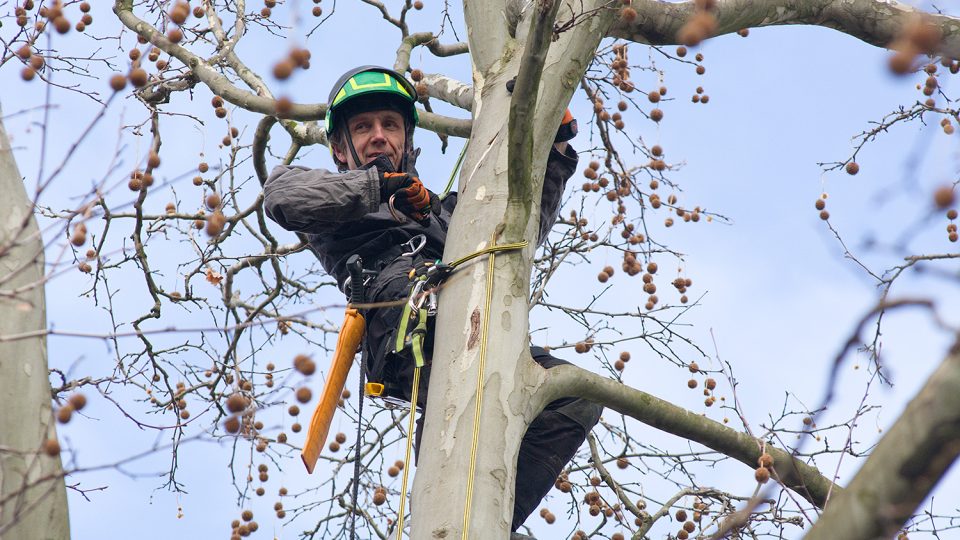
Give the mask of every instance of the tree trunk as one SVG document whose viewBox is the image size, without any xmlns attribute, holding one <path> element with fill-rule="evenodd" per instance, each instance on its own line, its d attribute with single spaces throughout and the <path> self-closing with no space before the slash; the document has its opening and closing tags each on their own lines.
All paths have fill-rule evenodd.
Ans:
<svg viewBox="0 0 960 540">
<path fill-rule="evenodd" d="M 57 540 L 70 538 L 65 484 L 59 455 L 52 457 L 41 451 L 46 439 L 56 439 L 48 374 L 45 337 L 0 342 L 0 398 L 4 411 L 0 416 L 0 540 Z M 42 239 L 4 128 L 0 121 L 0 214 L 0 336 L 40 330 L 46 327 L 44 288 L 44 263 Z"/>
<path fill-rule="evenodd" d="M 470 34 L 470 49 L 474 59 L 474 121 L 470 144 L 461 173 L 458 204 L 449 233 L 444 259 L 449 261 L 487 246 L 496 233 L 498 244 L 527 240 L 528 248 L 496 255 L 490 306 L 486 306 L 488 262 L 485 258 L 458 271 L 443 289 L 436 338 L 423 443 L 413 493 L 412 538 L 507 538 L 512 520 L 516 465 L 520 442 L 531 420 L 540 412 L 531 394 L 546 373 L 529 358 L 528 312 L 529 276 L 538 233 L 540 196 L 547 157 L 562 113 L 616 11 L 608 10 L 563 34 L 550 47 L 528 130 L 534 138 L 526 173 L 530 194 L 529 200 L 510 200 L 508 177 L 508 130 L 505 120 L 510 114 L 511 97 L 504 84 L 518 73 L 533 3 L 516 26 L 516 33 L 484 29 L 481 35 Z M 467 28 L 484 28 L 475 20 L 499 14 L 485 23 L 511 26 L 501 18 L 501 8 L 484 3 L 475 10 L 466 2 Z M 471 503 L 467 505 L 475 414 L 479 395 L 482 405 L 477 437 L 481 451 L 477 452 Z M 486 358 L 481 394 L 476 390 L 482 343 L 487 333 L 497 338 L 486 338 Z M 560 9 L 591 9 L 578 3 Z M 491 31 L 498 39 L 487 39 Z"/>
</svg>

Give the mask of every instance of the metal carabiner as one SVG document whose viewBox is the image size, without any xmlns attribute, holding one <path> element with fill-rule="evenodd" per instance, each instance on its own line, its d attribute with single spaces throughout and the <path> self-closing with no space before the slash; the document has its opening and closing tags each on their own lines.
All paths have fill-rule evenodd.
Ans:
<svg viewBox="0 0 960 540">
<path fill-rule="evenodd" d="M 431 317 L 436 316 L 438 309 L 438 301 L 436 292 L 436 288 L 430 290 L 427 294 L 428 298 L 427 305 L 427 315 Z"/>
<path fill-rule="evenodd" d="M 406 251 L 402 252 L 400 256 L 413 256 L 419 253 L 426 246 L 426 236 L 423 234 L 418 234 L 400 245 L 406 249 Z"/>
<path fill-rule="evenodd" d="M 396 194 L 390 196 L 388 203 L 388 209 L 392 217 L 398 222 L 402 224 L 407 222 L 408 220 L 403 213 L 399 212 L 395 207 L 394 203 Z"/>
<path fill-rule="evenodd" d="M 426 283 L 426 281 L 422 279 L 418 279 L 414 286 L 409 298 L 408 303 L 411 312 L 411 316 L 417 315 L 423 302 L 422 299 L 418 301 L 418 296 L 420 296 Z"/>
</svg>

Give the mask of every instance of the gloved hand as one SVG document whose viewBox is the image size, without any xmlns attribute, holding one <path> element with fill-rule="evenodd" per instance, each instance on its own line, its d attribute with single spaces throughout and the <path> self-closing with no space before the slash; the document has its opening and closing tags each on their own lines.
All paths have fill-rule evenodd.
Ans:
<svg viewBox="0 0 960 540">
<path fill-rule="evenodd" d="M 428 225 L 430 212 L 439 215 L 441 210 L 439 197 L 427 189 L 418 178 L 410 176 L 404 173 L 387 173 L 386 183 L 397 180 L 402 176 L 406 185 L 395 191 L 393 201 L 394 207 L 399 211 L 409 216 L 423 226 Z"/>
<path fill-rule="evenodd" d="M 556 143 L 568 141 L 575 137 L 578 132 L 577 122 L 568 108 L 565 112 L 559 128 L 556 134 L 554 142 Z M 506 87 L 511 94 L 515 86 L 516 78 L 515 77 L 506 82 Z"/>
<path fill-rule="evenodd" d="M 364 169 L 377 168 L 380 185 L 380 196 L 381 202 L 388 202 L 393 196 L 393 207 L 404 214 L 409 216 L 420 224 L 426 226 L 429 220 L 429 211 L 439 216 L 441 209 L 439 197 L 430 191 L 421 183 L 417 177 L 405 173 L 395 172 L 389 159 L 382 155 L 363 166 Z"/>
<path fill-rule="evenodd" d="M 572 115 L 569 109 L 566 109 L 563 118 L 556 134 L 554 142 L 556 143 L 568 141 L 575 137 L 578 131 L 577 121 Z"/>
</svg>

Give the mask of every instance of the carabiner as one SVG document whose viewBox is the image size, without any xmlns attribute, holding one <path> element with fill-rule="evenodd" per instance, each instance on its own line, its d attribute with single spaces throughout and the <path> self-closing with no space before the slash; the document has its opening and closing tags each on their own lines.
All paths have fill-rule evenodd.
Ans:
<svg viewBox="0 0 960 540">
<path fill-rule="evenodd" d="M 391 215 L 397 222 L 402 224 L 407 222 L 408 220 L 403 213 L 397 211 L 394 205 L 396 194 L 390 196 L 388 203 L 388 208 Z"/>
<path fill-rule="evenodd" d="M 418 234 L 400 245 L 408 251 L 402 252 L 400 256 L 413 256 L 419 253 L 426 246 L 426 236 L 423 234 Z"/>
</svg>

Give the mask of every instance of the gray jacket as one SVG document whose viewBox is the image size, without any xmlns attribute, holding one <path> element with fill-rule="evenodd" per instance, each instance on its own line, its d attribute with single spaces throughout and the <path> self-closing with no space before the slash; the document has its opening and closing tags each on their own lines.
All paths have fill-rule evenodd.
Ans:
<svg viewBox="0 0 960 540">
<path fill-rule="evenodd" d="M 355 170 L 342 173 L 296 166 L 276 166 L 264 185 L 264 207 L 269 217 L 285 229 L 306 234 L 323 267 L 342 286 L 348 275 L 344 262 L 353 254 L 360 254 L 366 268 L 375 268 L 374 262 L 386 263 L 384 254 L 395 253 L 398 246 L 420 234 L 426 235 L 425 257 L 441 258 L 451 216 L 456 204 L 456 192 L 443 199 L 441 214 L 430 214 L 428 226 L 423 226 L 411 220 L 401 224 L 392 217 L 386 203 L 381 203 L 378 177 L 376 169 Z M 568 146 L 564 154 L 552 148 L 547 164 L 541 206 L 539 242 L 543 242 L 558 217 L 560 201 L 566 182 L 576 169 L 578 158 L 572 147 Z"/>
</svg>

